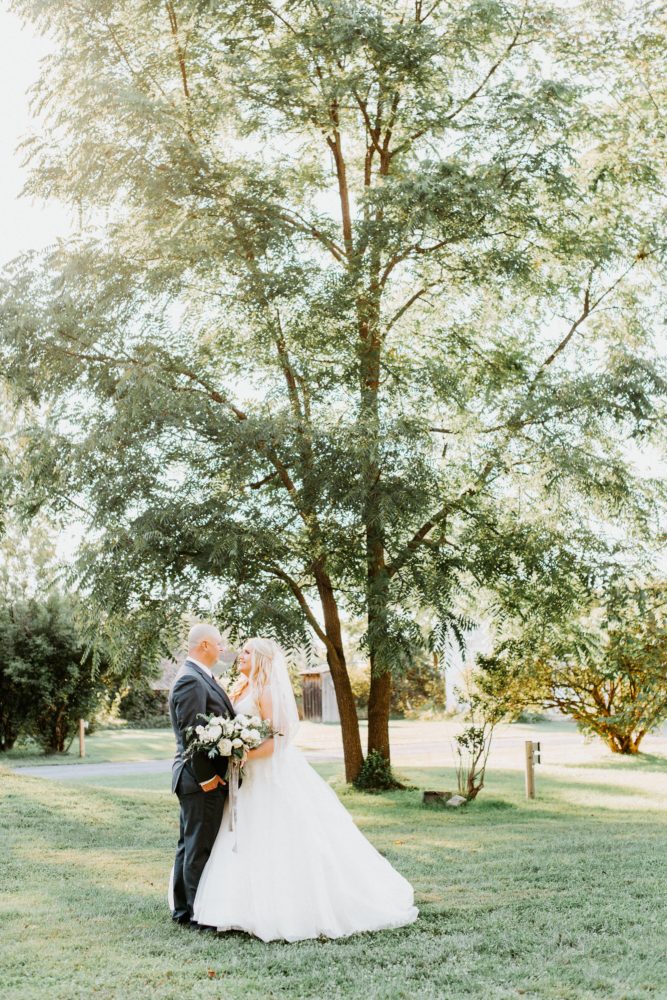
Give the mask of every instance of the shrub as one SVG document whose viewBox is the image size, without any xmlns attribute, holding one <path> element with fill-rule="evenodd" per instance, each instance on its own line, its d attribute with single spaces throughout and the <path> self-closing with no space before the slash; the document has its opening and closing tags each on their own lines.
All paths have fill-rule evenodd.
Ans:
<svg viewBox="0 0 667 1000">
<path fill-rule="evenodd" d="M 0 641 L 4 653 L 0 661 L 0 722 L 4 749 L 8 749 L 19 735 L 33 736 L 45 752 L 62 752 L 68 748 L 77 731 L 79 718 L 89 718 L 114 695 L 114 686 L 103 657 L 94 664 L 78 627 L 78 600 L 53 592 L 44 598 L 24 599 L 0 606 Z"/>
<path fill-rule="evenodd" d="M 379 750 L 373 750 L 368 754 L 354 783 L 355 788 L 365 791 L 376 792 L 406 787 L 395 778 L 389 762 Z"/>
</svg>

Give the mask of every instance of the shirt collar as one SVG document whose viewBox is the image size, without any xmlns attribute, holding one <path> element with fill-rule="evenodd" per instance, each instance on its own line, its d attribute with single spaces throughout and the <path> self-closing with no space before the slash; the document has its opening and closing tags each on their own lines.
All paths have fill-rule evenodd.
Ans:
<svg viewBox="0 0 667 1000">
<path fill-rule="evenodd" d="M 191 662 L 195 663 L 198 666 L 203 670 L 204 670 L 209 677 L 213 678 L 213 674 L 211 668 L 205 665 L 194 657 L 190 655 L 186 658 Z"/>
</svg>

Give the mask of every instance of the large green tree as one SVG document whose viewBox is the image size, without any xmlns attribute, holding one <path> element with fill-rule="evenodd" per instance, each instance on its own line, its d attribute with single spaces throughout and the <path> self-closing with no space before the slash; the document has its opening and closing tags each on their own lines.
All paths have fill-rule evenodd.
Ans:
<svg viewBox="0 0 667 1000">
<path fill-rule="evenodd" d="M 51 34 L 55 46 L 37 89 L 41 126 L 26 148 L 34 168 L 28 191 L 76 206 L 82 224 L 77 238 L 15 264 L 6 281 L 1 313 L 4 375 L 43 407 L 26 449 L 25 504 L 73 510 L 90 525 L 90 541 L 81 554 L 83 581 L 112 624 L 149 637 L 183 608 L 214 599 L 220 618 L 240 631 L 267 630 L 294 642 L 314 634 L 326 648 L 341 715 L 348 780 L 359 774 L 362 752 L 341 627 L 345 613 L 364 616 L 371 675 L 368 745 L 388 758 L 391 679 L 422 640 L 412 612 L 420 606 L 434 613 L 433 646 L 464 625 L 455 612 L 457 593 L 472 580 L 491 586 L 512 576 L 546 588 L 569 558 L 571 538 L 612 514 L 647 526 L 651 516 L 650 484 L 634 485 L 623 441 L 654 431 L 665 386 L 651 344 L 663 259 L 663 164 L 619 121 L 618 102 L 637 89 L 630 55 L 618 42 L 645 7 L 480 0 L 458 3 L 382 0 L 242 0 L 16 0 L 13 6 Z"/>
</svg>

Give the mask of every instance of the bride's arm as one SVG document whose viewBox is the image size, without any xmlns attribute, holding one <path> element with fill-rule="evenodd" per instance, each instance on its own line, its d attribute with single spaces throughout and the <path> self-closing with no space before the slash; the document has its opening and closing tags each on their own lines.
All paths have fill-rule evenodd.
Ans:
<svg viewBox="0 0 667 1000">
<path fill-rule="evenodd" d="M 272 755 L 274 751 L 274 739 L 271 737 L 249 752 L 246 759 L 250 760 L 268 757 Z M 262 719 L 271 719 L 273 710 L 271 694 L 270 689 L 264 689 L 259 700 L 259 704 L 260 714 Z"/>
</svg>

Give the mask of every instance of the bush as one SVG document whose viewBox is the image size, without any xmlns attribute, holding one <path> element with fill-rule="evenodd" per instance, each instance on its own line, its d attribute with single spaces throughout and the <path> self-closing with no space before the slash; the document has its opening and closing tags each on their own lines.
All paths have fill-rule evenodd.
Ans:
<svg viewBox="0 0 667 1000">
<path fill-rule="evenodd" d="M 394 776 L 389 762 L 379 750 L 373 750 L 368 754 L 354 783 L 355 788 L 365 791 L 376 792 L 405 787 Z"/>
<path fill-rule="evenodd" d="M 63 752 L 68 748 L 77 731 L 79 718 L 90 718 L 113 694 L 113 686 L 104 657 L 95 665 L 87 652 L 86 643 L 78 628 L 78 601 L 74 598 L 53 592 L 44 598 L 20 600 L 0 606 L 0 643 L 4 652 L 0 663 L 0 744 L 3 750 L 9 749 L 19 736 L 32 736 L 45 752 Z"/>
<path fill-rule="evenodd" d="M 458 793 L 469 801 L 474 800 L 483 788 L 486 768 L 493 732 L 493 725 L 484 724 L 480 726 L 471 725 L 454 738 L 454 746 L 456 757 L 456 769 Z"/>
<path fill-rule="evenodd" d="M 582 732 L 599 736 L 614 753 L 637 754 L 643 737 L 667 719 L 667 587 L 665 583 L 634 584 L 619 581 L 609 586 L 606 592 L 597 595 L 577 616 L 546 625 L 536 634 L 529 630 L 502 644 L 492 657 L 477 657 L 484 676 L 485 687 L 513 697 L 516 713 L 537 704 L 558 709 L 575 720 Z"/>
</svg>

